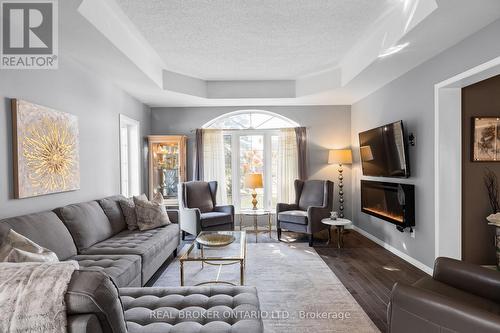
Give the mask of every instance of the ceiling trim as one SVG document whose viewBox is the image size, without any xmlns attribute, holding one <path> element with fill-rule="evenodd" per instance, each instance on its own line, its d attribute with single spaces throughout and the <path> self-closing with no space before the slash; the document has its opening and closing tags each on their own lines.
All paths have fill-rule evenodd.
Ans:
<svg viewBox="0 0 500 333">
<path fill-rule="evenodd" d="M 251 80 L 243 81 L 239 80 L 215 81 L 206 80 L 168 70 L 158 54 L 146 40 L 120 7 L 114 0 L 83 0 L 78 9 L 79 13 L 84 17 L 158 86 L 167 91 L 210 99 L 267 98 L 295 98 L 301 96 L 305 96 L 345 86 L 366 67 L 376 60 L 381 49 L 392 46 L 396 42 L 409 30 L 408 25 L 414 26 L 433 11 L 437 6 L 434 0 L 408 0 L 402 1 L 400 6 L 383 17 L 377 24 L 378 28 L 363 42 L 348 53 L 346 60 L 338 67 L 325 70 L 319 73 L 312 73 L 293 80 Z M 404 9 L 405 5 L 413 10 Z"/>
<path fill-rule="evenodd" d="M 338 66 L 298 77 L 294 80 L 216 81 L 205 80 L 182 73 L 171 71 L 114 0 L 68 0 L 60 4 L 62 12 L 61 35 L 64 40 L 63 50 L 85 66 L 112 81 L 131 95 L 149 106 L 230 106 L 295 105 L 350 105 L 379 89 L 393 80 L 483 28 L 500 17 L 500 4 L 495 0 L 484 0 L 481 6 L 465 0 L 400 0 L 399 12 L 395 9 L 386 12 L 381 19 L 374 23 L 370 33 L 350 50 Z M 398 53 L 381 59 L 379 55 L 391 47 L 409 42 L 408 47 Z"/>
</svg>

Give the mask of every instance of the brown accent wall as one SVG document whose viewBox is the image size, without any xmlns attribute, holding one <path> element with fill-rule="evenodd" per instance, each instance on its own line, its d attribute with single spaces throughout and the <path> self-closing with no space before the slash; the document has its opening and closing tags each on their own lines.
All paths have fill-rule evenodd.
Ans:
<svg viewBox="0 0 500 333">
<path fill-rule="evenodd" d="M 496 76 L 462 89 L 462 252 L 463 260 L 476 264 L 487 265 L 495 265 L 494 227 L 488 226 L 485 219 L 491 212 L 488 200 L 488 196 L 483 181 L 484 170 L 488 168 L 497 173 L 500 180 L 500 162 L 471 162 L 472 118 L 480 116 L 489 116 L 500 117 L 500 76 Z"/>
</svg>

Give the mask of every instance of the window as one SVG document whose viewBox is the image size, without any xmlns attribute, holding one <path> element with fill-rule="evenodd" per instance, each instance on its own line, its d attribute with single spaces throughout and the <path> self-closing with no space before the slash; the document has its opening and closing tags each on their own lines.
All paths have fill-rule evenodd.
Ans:
<svg viewBox="0 0 500 333">
<path fill-rule="evenodd" d="M 271 209 L 276 206 L 278 194 L 278 150 L 280 129 L 298 127 L 298 124 L 282 116 L 269 112 L 257 110 L 249 110 L 230 113 L 217 118 L 206 124 L 202 128 L 211 129 L 218 129 L 223 131 L 225 170 L 225 178 L 227 197 L 227 202 L 235 205 L 236 210 L 252 208 L 252 190 L 243 186 L 246 173 L 262 173 L 264 180 L 264 189 L 256 189 L 259 208 Z"/>
<path fill-rule="evenodd" d="M 140 123 L 137 121 L 120 114 L 120 164 L 121 186 L 121 194 L 127 197 L 140 194 L 140 150 L 139 146 L 140 142 Z"/>
</svg>

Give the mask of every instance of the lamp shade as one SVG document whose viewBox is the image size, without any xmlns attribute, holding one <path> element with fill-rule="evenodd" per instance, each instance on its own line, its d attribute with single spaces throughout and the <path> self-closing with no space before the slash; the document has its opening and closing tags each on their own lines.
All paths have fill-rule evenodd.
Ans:
<svg viewBox="0 0 500 333">
<path fill-rule="evenodd" d="M 250 173 L 245 175 L 245 187 L 248 188 L 254 189 L 259 188 L 263 188 L 263 178 L 261 173 Z"/>
<path fill-rule="evenodd" d="M 329 156 L 328 163 L 331 164 L 351 164 L 352 162 L 352 153 L 350 149 L 335 149 L 329 151 Z"/>
</svg>

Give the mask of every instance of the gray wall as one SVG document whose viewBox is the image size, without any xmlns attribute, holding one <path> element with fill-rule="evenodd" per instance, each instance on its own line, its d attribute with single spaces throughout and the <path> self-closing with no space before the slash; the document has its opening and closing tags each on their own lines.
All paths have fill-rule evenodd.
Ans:
<svg viewBox="0 0 500 333">
<path fill-rule="evenodd" d="M 152 108 L 152 133 L 160 135 L 175 134 L 188 135 L 188 177 L 192 180 L 192 169 L 194 146 L 194 134 L 193 130 L 200 127 L 209 121 L 223 114 L 239 110 L 252 109 L 259 109 L 277 113 L 297 122 L 308 129 L 308 148 L 309 152 L 308 171 L 310 179 L 329 179 L 337 183 L 337 172 L 335 166 L 327 164 L 328 150 L 334 148 L 344 148 L 350 146 L 351 126 L 350 106 L 265 106 L 261 107 L 198 107 L 176 108 Z M 350 217 L 351 207 L 350 193 L 351 177 L 350 166 L 345 166 L 345 181 L 346 216 Z"/>
<path fill-rule="evenodd" d="M 119 114 L 122 113 L 141 122 L 143 135 L 148 135 L 150 128 L 150 109 L 128 95 L 107 81 L 98 78 L 67 57 L 61 56 L 59 70 L 2 70 L 0 76 L 0 157 L 0 218 L 12 216 L 54 208 L 61 205 L 94 199 L 109 195 L 118 194 L 120 190 L 119 157 Z M 79 121 L 81 185 L 81 190 L 18 200 L 13 200 L 12 141 L 10 98 L 18 98 L 76 115 Z"/>
<path fill-rule="evenodd" d="M 362 177 L 359 162 L 359 150 L 356 150 L 353 180 L 353 205 L 354 222 L 357 226 L 426 265 L 432 267 L 434 256 L 435 233 L 434 214 L 434 85 L 457 74 L 494 58 L 500 56 L 500 44 L 497 39 L 500 34 L 500 20 L 496 22 L 421 65 L 352 106 L 352 140 L 353 146 L 359 147 L 358 133 L 365 130 L 390 122 L 402 119 L 409 132 L 416 134 L 416 147 L 410 147 L 410 156 L 412 177 L 403 181 L 416 185 L 416 229 L 415 238 L 411 238 L 409 233 L 399 233 L 393 225 L 360 212 L 359 179 L 368 177 Z M 395 178 L 387 181 L 397 181 Z"/>
</svg>

